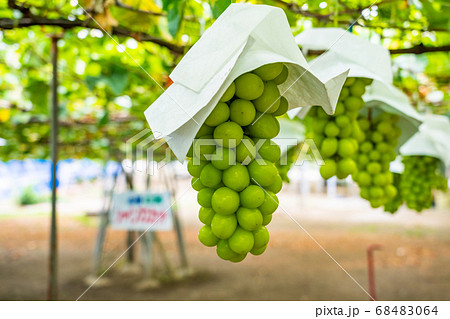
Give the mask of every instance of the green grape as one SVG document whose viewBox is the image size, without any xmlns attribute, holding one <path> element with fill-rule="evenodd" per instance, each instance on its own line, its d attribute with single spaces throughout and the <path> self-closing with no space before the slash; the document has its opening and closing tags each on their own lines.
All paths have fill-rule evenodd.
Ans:
<svg viewBox="0 0 450 319">
<path fill-rule="evenodd" d="M 249 231 L 253 231 L 257 229 L 262 225 L 263 221 L 263 217 L 259 210 L 257 208 L 249 209 L 251 208 L 240 207 L 236 214 L 240 227 L 244 229 Z"/>
<path fill-rule="evenodd" d="M 215 191 L 212 197 L 211 201 L 212 207 L 214 211 L 220 214 L 227 215 L 232 214 L 238 210 L 240 202 L 239 194 L 233 190 L 229 188 L 225 187 L 221 187 Z"/>
<path fill-rule="evenodd" d="M 199 214 L 198 216 L 200 221 L 204 224 L 210 226 L 211 224 L 212 218 L 214 217 L 215 213 L 213 209 L 211 208 L 200 207 Z"/>
<path fill-rule="evenodd" d="M 277 119 L 273 115 L 269 114 L 265 114 L 257 112 L 255 117 L 255 121 L 248 126 L 247 131 L 249 136 L 266 139 L 270 139 L 275 138 L 278 134 L 280 130 L 280 125 Z"/>
<path fill-rule="evenodd" d="M 244 229 L 239 226 L 238 226 L 233 234 L 228 240 L 229 247 L 235 252 L 239 254 L 245 254 L 249 252 L 253 249 L 254 244 L 254 240 L 253 233 Z"/>
<path fill-rule="evenodd" d="M 264 65 L 254 70 L 253 73 L 254 73 L 260 77 L 263 81 L 268 81 L 272 80 L 276 78 L 282 73 L 284 66 L 283 64 L 278 62 L 279 63 L 273 63 Z"/>
<path fill-rule="evenodd" d="M 360 127 L 364 132 L 365 136 L 359 147 L 359 151 L 353 156 L 357 164 L 358 173 L 351 175 L 360 188 L 360 194 L 362 198 L 369 201 L 371 207 L 376 208 L 384 206 L 384 210 L 393 213 L 396 211 L 401 203 L 397 197 L 398 191 L 398 186 L 395 182 L 393 175 L 389 170 L 391 161 L 395 159 L 396 156 L 394 148 L 390 140 L 389 132 L 396 130 L 396 121 L 393 114 L 386 113 L 382 113 L 375 118 L 367 117 L 360 115 L 357 121 Z"/>
<path fill-rule="evenodd" d="M 280 93 L 277 86 L 273 81 L 269 81 L 264 83 L 264 91 L 262 95 L 253 101 L 254 104 L 257 111 L 263 113 L 273 113 L 277 111 L 279 107 L 280 103 Z"/>
<path fill-rule="evenodd" d="M 364 121 L 360 127 L 358 116 L 359 111 L 364 107 L 364 100 L 360 97 L 364 94 L 366 86 L 372 82 L 362 78 L 347 78 L 343 88 L 342 89 L 333 115 L 328 115 L 321 107 L 312 107 L 307 115 L 306 122 L 306 129 L 307 133 L 313 133 L 312 137 L 324 160 L 325 164 L 320 167 L 321 176 L 326 179 L 336 176 L 341 179 L 345 178 L 357 171 L 357 167 L 360 163 L 368 160 L 364 157 L 360 157 L 359 147 L 361 143 L 362 153 L 369 152 L 371 145 L 366 144 L 362 145 L 366 138 L 366 130 L 368 127 Z"/>
<path fill-rule="evenodd" d="M 223 102 L 219 102 L 210 114 L 205 120 L 205 124 L 211 127 L 213 127 L 217 126 L 226 121 L 227 121 L 230 116 L 230 109 L 227 104 Z"/>
<path fill-rule="evenodd" d="M 236 147 L 241 141 L 243 137 L 243 131 L 242 127 L 238 124 L 234 122 L 230 121 L 231 122 L 226 122 L 221 124 L 215 128 L 213 136 L 216 143 L 220 146 L 226 147 L 228 148 L 232 147 Z"/>
<path fill-rule="evenodd" d="M 231 259 L 239 257 L 240 256 L 236 253 L 229 247 L 228 240 L 224 239 L 220 239 L 217 244 L 216 252 L 219 257 L 225 260 L 231 260 Z"/>
<path fill-rule="evenodd" d="M 217 186 L 222 180 L 222 171 L 221 171 L 216 168 L 210 163 L 205 166 L 202 170 L 200 174 L 200 181 L 204 186 L 213 188 Z"/>
<path fill-rule="evenodd" d="M 220 102 L 227 102 L 232 99 L 235 93 L 236 87 L 234 82 L 231 83 L 231 84 L 224 93 L 219 101 Z"/>
<path fill-rule="evenodd" d="M 235 94 L 238 98 L 246 100 L 252 100 L 256 99 L 263 94 L 264 88 L 264 82 L 260 77 L 255 74 L 251 73 L 245 73 L 237 78 L 234 83 L 235 83 Z"/>
<path fill-rule="evenodd" d="M 211 188 L 204 188 L 200 190 L 197 195 L 197 202 L 198 202 L 200 206 L 207 208 L 211 208 L 211 202 L 212 196 L 215 191 L 215 189 Z"/>
<path fill-rule="evenodd" d="M 272 163 L 268 161 L 260 159 L 261 160 L 256 160 L 252 162 L 248 165 L 248 171 L 250 174 L 251 180 L 258 184 L 260 186 L 269 186 L 274 182 L 278 172 L 276 166 Z"/>
<path fill-rule="evenodd" d="M 256 112 L 255 107 L 251 101 L 244 100 L 240 99 L 236 99 L 231 103 L 230 108 L 230 119 L 236 123 L 242 126 L 246 126 L 252 123 L 255 118 Z"/>
<path fill-rule="evenodd" d="M 201 243 L 208 247 L 212 247 L 216 245 L 218 243 L 219 239 L 219 238 L 214 235 L 212 231 L 210 226 L 206 225 L 204 225 L 200 230 L 198 236 L 199 239 Z"/>
<path fill-rule="evenodd" d="M 265 198 L 263 204 L 258 207 L 259 211 L 264 215 L 268 215 L 274 213 L 278 207 L 279 203 L 279 201 L 277 197 L 273 192 L 267 191 L 265 193 Z"/>
<path fill-rule="evenodd" d="M 254 141 L 250 138 L 248 136 L 244 136 L 240 143 L 236 148 L 236 160 L 240 163 L 244 165 L 248 165 L 255 157 L 257 152 L 256 149 Z"/>
<path fill-rule="evenodd" d="M 280 74 L 273 80 L 277 85 L 279 85 L 283 83 L 287 80 L 288 76 L 288 68 L 284 65 L 282 70 Z"/>
<path fill-rule="evenodd" d="M 235 165 L 230 167 L 223 172 L 223 183 L 229 188 L 235 191 L 239 192 L 245 189 L 250 183 L 250 176 L 246 166 L 242 165 L 238 163 Z"/>
<path fill-rule="evenodd" d="M 230 237 L 234 232 L 236 230 L 237 224 L 237 219 L 235 214 L 227 215 L 215 214 L 211 221 L 211 229 L 213 234 L 217 237 L 221 239 L 226 239 Z"/>
<path fill-rule="evenodd" d="M 270 140 L 261 140 L 261 142 L 259 142 L 260 140 L 255 138 L 255 142 L 259 147 L 257 151 L 258 158 L 261 158 L 273 163 L 279 161 L 281 155 L 281 151 L 279 146 L 275 143 Z M 262 144 L 260 143 L 263 142 Z"/>
<path fill-rule="evenodd" d="M 260 255 L 266 250 L 270 235 L 265 227 L 272 221 L 272 215 L 280 204 L 275 194 L 281 191 L 283 184 L 282 175 L 287 172 L 286 166 L 280 164 L 281 148 L 270 140 L 278 135 L 281 126 L 275 116 L 284 115 L 289 108 L 288 101 L 280 95 L 277 85 L 282 83 L 288 78 L 288 68 L 281 63 L 276 63 L 263 66 L 254 71 L 240 76 L 231 84 L 223 94 L 219 102 L 200 128 L 188 154 L 191 158 L 187 163 L 188 172 L 192 175 L 191 186 L 198 192 L 197 201 L 201 207 L 197 216 L 204 225 L 200 230 L 198 237 L 201 243 L 208 247 L 216 246 L 216 254 L 222 259 L 232 262 L 240 262 L 246 258 L 247 254 Z"/>
<path fill-rule="evenodd" d="M 264 190 L 260 187 L 256 185 L 249 185 L 248 187 L 243 190 L 240 194 L 240 201 L 242 206 L 248 208 L 256 208 L 262 205 L 264 201 L 265 197 L 265 195 Z"/>
<path fill-rule="evenodd" d="M 289 104 L 286 98 L 282 96 L 280 97 L 280 101 L 278 109 L 274 112 L 271 114 L 274 116 L 281 116 L 285 114 L 288 110 L 289 108 Z"/>
<path fill-rule="evenodd" d="M 208 161 L 202 161 L 196 160 L 192 158 L 188 161 L 187 168 L 187 169 L 189 173 L 192 177 L 196 177 L 198 178 L 200 177 L 200 173 L 204 166 L 208 165 Z"/>
<path fill-rule="evenodd" d="M 398 189 L 401 196 L 404 200 L 408 208 L 413 209 L 419 212 L 425 209 L 431 208 L 433 201 L 433 190 L 441 190 L 445 191 L 447 187 L 447 179 L 441 175 L 439 166 L 440 164 L 440 160 L 430 156 L 404 156 L 402 161 L 404 165 L 404 171 L 400 178 Z"/>
</svg>

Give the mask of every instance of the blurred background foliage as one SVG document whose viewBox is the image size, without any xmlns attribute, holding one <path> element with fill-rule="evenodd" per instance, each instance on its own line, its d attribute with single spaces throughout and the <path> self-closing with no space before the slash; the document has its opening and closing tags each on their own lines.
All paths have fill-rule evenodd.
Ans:
<svg viewBox="0 0 450 319">
<path fill-rule="evenodd" d="M 51 35 L 59 35 L 59 65 L 60 141 L 62 158 L 76 158 L 87 157 L 107 160 L 122 158 L 124 142 L 147 126 L 143 112 L 163 91 L 170 83 L 168 75 L 189 48 L 227 7 L 231 1 L 170 0 L 50 0 L 0 0 L 0 138 L 4 139 L 0 148 L 0 160 L 31 158 L 45 158 L 49 156 L 51 60 Z M 411 97 L 412 104 L 420 111 L 449 115 L 450 41 L 450 3 L 446 0 L 380 0 L 375 3 L 371 0 L 309 0 L 303 1 L 285 0 L 247 1 L 281 7 L 286 13 L 294 35 L 310 28 L 339 26 L 374 42 L 382 44 L 391 51 L 396 85 Z"/>
</svg>

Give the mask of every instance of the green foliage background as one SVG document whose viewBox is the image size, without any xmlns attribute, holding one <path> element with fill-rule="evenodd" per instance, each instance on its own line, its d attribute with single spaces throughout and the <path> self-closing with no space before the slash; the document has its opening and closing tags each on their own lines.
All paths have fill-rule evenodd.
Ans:
<svg viewBox="0 0 450 319">
<path fill-rule="evenodd" d="M 170 82 L 168 75 L 189 48 L 227 7 L 231 1 L 170 0 L 112 0 L 54 1 L 34 0 L 24 1 L 0 0 L 0 137 L 6 140 L 6 145 L 0 148 L 0 160 L 48 157 L 51 68 L 51 35 L 61 36 L 59 43 L 59 63 L 60 141 L 62 158 L 86 157 L 104 159 L 121 159 L 124 142 L 147 126 L 142 112 L 160 95 Z M 450 3 L 445 0 L 381 0 L 376 2 L 365 0 L 345 0 L 269 1 L 247 1 L 246 2 L 279 6 L 285 10 L 294 35 L 308 28 L 329 26 L 350 27 L 352 32 L 372 41 L 381 43 L 394 53 L 401 48 L 416 53 L 421 49 L 437 48 L 438 52 L 393 55 L 393 66 L 395 73 L 395 83 L 409 95 L 414 106 L 420 111 L 449 114 L 450 62 L 449 56 L 450 34 Z"/>
</svg>

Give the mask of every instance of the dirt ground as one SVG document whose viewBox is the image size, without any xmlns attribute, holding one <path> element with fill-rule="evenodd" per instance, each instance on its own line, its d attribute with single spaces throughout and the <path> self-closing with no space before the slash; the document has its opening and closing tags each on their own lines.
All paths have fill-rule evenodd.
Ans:
<svg viewBox="0 0 450 319">
<path fill-rule="evenodd" d="M 105 275 L 106 280 L 101 280 L 84 295 L 82 300 L 368 300 L 366 293 L 291 220 L 281 212 L 277 214 L 270 226 L 271 240 L 268 250 L 261 256 L 248 258 L 240 264 L 234 264 L 217 259 L 214 249 L 203 247 L 195 237 L 199 224 L 187 222 L 184 232 L 192 275 L 181 280 L 169 280 L 157 251 L 155 261 L 162 284 L 159 288 L 142 290 L 137 287 L 142 281 L 142 275 L 125 271 L 126 257 L 122 258 Z M 423 227 L 406 227 L 378 224 L 341 224 L 305 220 L 302 225 L 355 280 L 367 290 L 367 275 L 366 248 L 373 243 L 383 245 L 382 250 L 375 253 L 377 294 L 379 300 L 450 300 L 450 236 L 446 230 Z M 0 218 L 0 300 L 44 300 L 46 295 L 48 232 L 48 216 L 37 216 Z M 88 286 L 86 279 L 90 270 L 93 246 L 97 231 L 97 218 L 66 216 L 59 219 L 60 258 L 59 265 L 59 300 L 76 300 Z M 107 237 L 105 256 L 103 262 L 106 269 L 126 248 L 124 231 L 110 230 Z M 177 266 L 179 262 L 175 237 L 172 233 L 158 233 L 173 265 Z"/>
</svg>

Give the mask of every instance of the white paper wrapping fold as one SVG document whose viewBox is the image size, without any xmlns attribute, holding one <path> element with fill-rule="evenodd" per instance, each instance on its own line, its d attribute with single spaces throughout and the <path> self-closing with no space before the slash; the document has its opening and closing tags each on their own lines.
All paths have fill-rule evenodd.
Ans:
<svg viewBox="0 0 450 319">
<path fill-rule="evenodd" d="M 315 28 L 306 30 L 295 37 L 297 44 L 301 45 L 303 52 L 311 50 L 326 50 L 326 52 L 316 59 L 321 62 L 316 66 L 312 63 L 311 68 L 321 79 L 328 78 L 334 74 L 338 74 L 344 70 L 350 69 L 348 77 L 365 77 L 388 83 L 392 83 L 393 78 L 389 51 L 380 45 L 372 43 L 345 30 L 340 28 Z"/>
<path fill-rule="evenodd" d="M 392 83 L 392 75 L 389 51 L 380 45 L 372 43 L 366 40 L 352 34 L 344 29 L 336 28 L 314 28 L 304 31 L 295 37 L 297 44 L 301 45 L 304 53 L 310 50 L 325 50 L 325 52 L 310 62 L 310 70 L 319 77 L 320 80 L 327 81 L 346 70 L 349 70 L 348 76 L 369 78 L 387 84 Z M 305 117 L 310 108 L 302 108 L 299 112 L 291 111 L 289 115 L 297 115 L 301 118 Z"/>
<path fill-rule="evenodd" d="M 424 115 L 424 123 L 419 127 L 419 131 L 399 149 L 402 156 L 422 155 L 431 156 L 440 159 L 446 168 L 450 168 L 450 122 L 447 116 L 431 115 Z"/>
<path fill-rule="evenodd" d="M 211 112 L 226 89 L 238 76 L 265 64 L 276 62 L 284 62 L 288 66 L 289 76 L 286 82 L 279 86 L 281 92 L 289 102 L 290 109 L 315 105 L 321 105 L 328 114 L 333 114 L 339 94 L 347 75 L 347 70 L 322 82 L 315 74 L 308 70 L 309 66 L 297 46 L 291 32 L 285 15 L 282 9 L 264 5 L 232 4 L 204 34 L 182 59 L 170 76 L 174 82 L 145 112 L 146 119 L 155 135 L 165 137 L 167 142 L 179 160 L 184 160 L 191 143 L 202 123 Z"/>
<path fill-rule="evenodd" d="M 398 124 L 402 131 L 398 144 L 397 149 L 416 133 L 423 120 L 422 116 L 412 107 L 409 99 L 403 92 L 391 85 L 383 83 L 378 81 L 374 81 L 373 84 L 369 86 L 363 98 L 366 103 L 366 107 L 374 109 L 372 116 L 378 115 L 377 113 L 381 111 L 396 114 L 400 117 Z"/>
</svg>

